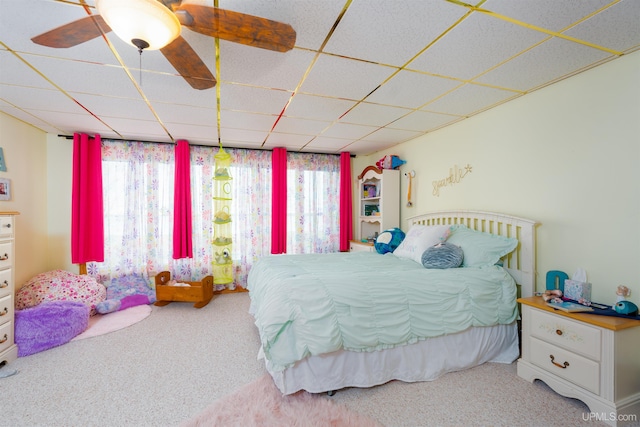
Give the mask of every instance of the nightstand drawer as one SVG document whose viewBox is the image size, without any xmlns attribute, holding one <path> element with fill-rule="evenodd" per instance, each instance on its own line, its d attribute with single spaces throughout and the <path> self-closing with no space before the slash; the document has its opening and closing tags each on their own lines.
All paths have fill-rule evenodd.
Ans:
<svg viewBox="0 0 640 427">
<path fill-rule="evenodd" d="M 7 322 L 0 325 L 0 353 L 14 344 L 14 339 L 13 332 L 14 334 L 13 322 Z"/>
<path fill-rule="evenodd" d="M 590 358 L 596 361 L 600 361 L 601 337 L 601 332 L 598 328 L 592 327 L 584 323 L 579 322 L 532 308 L 531 313 L 531 335 L 545 341 L 562 347 L 572 352 L 577 353 Z"/>
<path fill-rule="evenodd" d="M 557 376 L 572 382 L 577 385 L 594 393 L 599 395 L 599 387 L 600 367 L 599 363 L 593 361 L 565 350 L 561 348 L 534 338 L 530 338 L 531 352 L 531 362 L 549 372 Z"/>
</svg>

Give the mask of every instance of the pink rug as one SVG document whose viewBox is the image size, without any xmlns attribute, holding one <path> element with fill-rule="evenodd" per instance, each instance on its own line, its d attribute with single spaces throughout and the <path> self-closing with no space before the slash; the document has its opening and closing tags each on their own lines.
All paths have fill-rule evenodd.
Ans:
<svg viewBox="0 0 640 427">
<path fill-rule="evenodd" d="M 96 314 L 89 319 L 89 324 L 86 330 L 72 339 L 71 341 L 98 336 L 122 329 L 141 321 L 150 315 L 152 310 L 151 306 L 147 305 L 139 305 L 122 310 L 106 314 Z"/>
<path fill-rule="evenodd" d="M 216 401 L 195 417 L 183 424 L 183 427 L 210 426 L 239 427 L 264 426 L 334 427 L 382 427 L 377 421 L 348 409 L 343 405 L 333 402 L 326 394 L 316 395 L 305 392 L 300 392 L 284 397 L 274 384 L 269 374 L 264 376 L 255 381 L 244 386 L 232 394 Z"/>
</svg>

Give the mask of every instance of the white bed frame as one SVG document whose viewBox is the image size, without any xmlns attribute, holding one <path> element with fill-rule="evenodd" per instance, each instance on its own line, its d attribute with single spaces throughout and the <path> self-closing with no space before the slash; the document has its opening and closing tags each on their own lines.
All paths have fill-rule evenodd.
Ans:
<svg viewBox="0 0 640 427">
<path fill-rule="evenodd" d="M 472 229 L 508 237 L 514 237 L 518 239 L 519 243 L 516 249 L 510 254 L 504 258 L 504 268 L 509 272 L 520 287 L 520 297 L 532 297 L 536 291 L 536 228 L 540 223 L 531 220 L 498 213 L 466 210 L 457 211 L 441 211 L 428 213 L 408 218 L 407 222 L 408 228 L 416 224 L 425 225 L 448 225 L 463 224 Z"/>
<path fill-rule="evenodd" d="M 484 327 L 473 327 L 459 333 L 432 338 L 409 345 L 373 352 L 353 352 L 341 350 L 328 354 L 307 357 L 284 371 L 275 371 L 266 362 L 266 367 L 282 394 L 291 394 L 303 389 L 312 393 L 331 392 L 346 387 L 369 387 L 395 380 L 409 382 L 433 380 L 448 372 L 466 369 L 486 362 L 511 363 L 519 357 L 518 329 L 517 322 L 507 325 L 499 325 Z M 413 225 L 446 225 L 463 224 L 472 229 L 509 237 L 516 237 L 519 241 L 517 249 L 504 259 L 504 266 L 520 286 L 521 297 L 532 296 L 536 289 L 535 232 L 538 222 L 502 214 L 478 211 L 440 211 L 412 217 L 407 220 L 408 229 Z"/>
</svg>

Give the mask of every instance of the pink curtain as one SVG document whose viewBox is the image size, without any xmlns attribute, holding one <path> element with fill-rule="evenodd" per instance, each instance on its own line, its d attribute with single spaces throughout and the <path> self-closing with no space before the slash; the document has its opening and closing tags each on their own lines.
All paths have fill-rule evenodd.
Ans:
<svg viewBox="0 0 640 427">
<path fill-rule="evenodd" d="M 271 253 L 276 254 L 286 253 L 287 231 L 287 153 L 285 148 L 274 148 L 272 154 L 272 200 Z"/>
<path fill-rule="evenodd" d="M 189 258 L 193 258 L 192 241 L 192 219 L 191 196 L 190 155 L 190 148 L 189 143 L 185 140 L 178 140 L 175 149 L 174 200 L 173 240 L 173 259 Z"/>
<path fill-rule="evenodd" d="M 81 264 L 92 261 L 99 262 L 104 262 L 104 230 L 103 207 L 102 167 L 101 154 L 101 138 L 97 134 L 93 139 L 86 134 L 74 133 L 73 146 L 72 208 L 72 221 L 71 239 L 72 263 Z"/>
<path fill-rule="evenodd" d="M 340 217 L 339 221 L 340 237 L 340 242 L 339 251 L 344 252 L 349 251 L 349 242 L 353 237 L 352 202 L 351 156 L 349 152 L 342 152 L 340 156 Z"/>
</svg>

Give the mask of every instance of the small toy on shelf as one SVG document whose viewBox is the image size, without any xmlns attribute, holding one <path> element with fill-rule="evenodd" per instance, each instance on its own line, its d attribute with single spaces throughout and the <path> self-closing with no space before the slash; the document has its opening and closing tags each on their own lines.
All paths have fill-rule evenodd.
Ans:
<svg viewBox="0 0 640 427">
<path fill-rule="evenodd" d="M 629 288 L 623 285 L 619 285 L 617 288 L 616 292 L 617 298 L 617 302 L 619 302 L 627 299 L 628 296 L 630 296 L 631 292 Z"/>
</svg>

